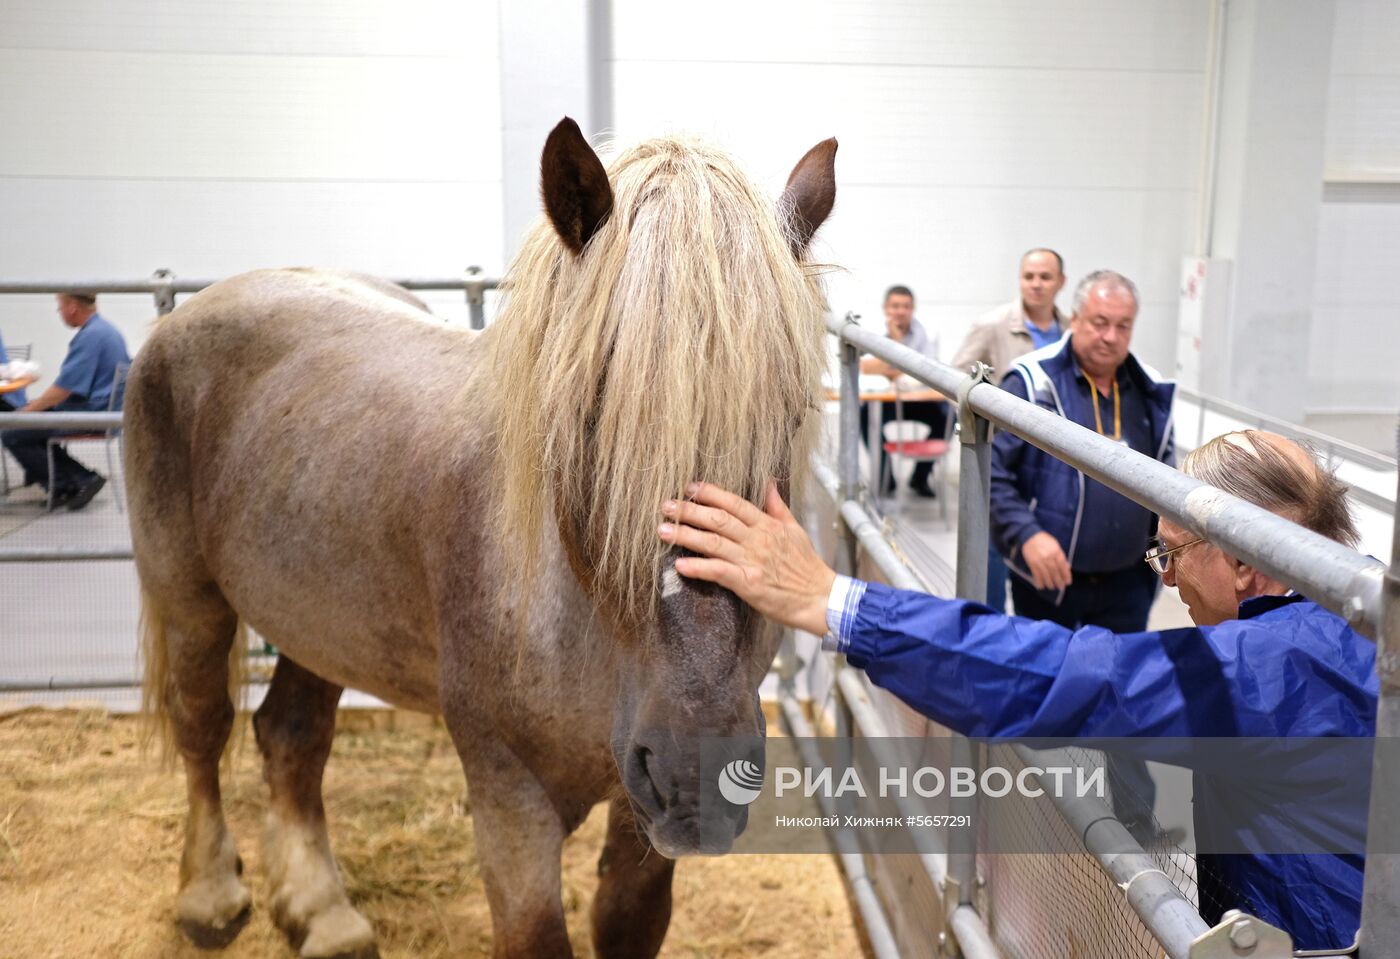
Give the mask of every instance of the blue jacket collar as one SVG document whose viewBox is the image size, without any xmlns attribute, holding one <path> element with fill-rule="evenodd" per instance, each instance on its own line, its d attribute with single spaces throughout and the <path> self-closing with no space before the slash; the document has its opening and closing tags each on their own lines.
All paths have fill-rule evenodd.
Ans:
<svg viewBox="0 0 1400 959">
<path fill-rule="evenodd" d="M 1248 598 L 1241 602 L 1239 606 L 1239 619 L 1251 619 L 1277 608 L 1294 603 L 1306 601 L 1306 597 L 1294 592 L 1281 595 L 1264 595 Z"/>
</svg>

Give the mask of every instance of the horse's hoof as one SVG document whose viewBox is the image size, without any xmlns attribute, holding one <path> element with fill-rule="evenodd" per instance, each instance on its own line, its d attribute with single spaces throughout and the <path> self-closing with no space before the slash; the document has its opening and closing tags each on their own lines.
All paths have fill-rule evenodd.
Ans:
<svg viewBox="0 0 1400 959">
<path fill-rule="evenodd" d="M 177 926 L 194 945 L 202 949 L 217 949 L 225 947 L 235 939 L 247 923 L 251 915 L 251 898 L 245 887 L 234 877 L 226 876 L 218 880 L 196 881 L 182 891 L 177 906 Z"/>
<path fill-rule="evenodd" d="M 379 955 L 375 941 L 373 929 L 369 921 L 346 903 L 339 903 L 314 916 L 310 922 L 305 939 L 300 944 L 299 959 L 378 959 Z"/>
<path fill-rule="evenodd" d="M 208 950 L 221 949 L 230 945 L 242 930 L 251 917 L 251 903 L 230 920 L 222 925 L 216 925 L 182 918 L 177 920 L 177 926 L 190 942 L 198 948 Z"/>
</svg>

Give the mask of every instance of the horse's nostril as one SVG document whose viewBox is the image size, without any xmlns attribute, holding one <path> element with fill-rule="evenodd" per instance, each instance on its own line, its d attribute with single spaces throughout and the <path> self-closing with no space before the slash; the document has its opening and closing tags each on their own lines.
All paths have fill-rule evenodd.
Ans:
<svg viewBox="0 0 1400 959">
<path fill-rule="evenodd" d="M 653 800 L 658 811 L 664 811 L 667 805 L 662 792 L 659 787 L 651 765 L 654 757 L 652 751 L 648 748 L 640 746 L 636 748 L 637 761 L 641 771 L 651 789 Z"/>
</svg>

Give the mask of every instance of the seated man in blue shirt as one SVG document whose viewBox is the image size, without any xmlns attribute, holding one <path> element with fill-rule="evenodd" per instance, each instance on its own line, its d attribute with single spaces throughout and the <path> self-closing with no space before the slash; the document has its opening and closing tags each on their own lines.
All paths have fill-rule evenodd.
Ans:
<svg viewBox="0 0 1400 959">
<path fill-rule="evenodd" d="M 722 489 L 697 483 L 687 490 L 690 501 L 662 504 L 661 539 L 701 555 L 675 559 L 679 575 L 720 584 L 770 620 L 819 635 L 870 678 L 937 722 L 970 736 L 1014 739 L 1139 737 L 1155 758 L 1193 768 L 1196 836 L 1219 836 L 1222 822 L 1247 824 L 1239 835 L 1299 836 L 1308 832 L 1309 804 L 1279 812 L 1278 796 L 1298 787 L 1298 764 L 1282 761 L 1246 769 L 1203 764 L 1191 738 L 1246 737 L 1253 743 L 1278 744 L 1304 737 L 1374 737 L 1378 691 L 1375 644 L 1352 630 L 1345 620 L 1163 517 L 1147 562 L 1187 602 L 1195 628 L 1121 632 L 1004 615 L 979 603 L 936 597 L 838 576 L 823 562 L 771 483 L 763 510 Z M 1297 949 L 1333 949 L 1350 945 L 1359 926 L 1364 846 L 1351 842 L 1350 852 L 1213 854 L 1203 848 L 1197 860 L 1202 916 L 1214 925 L 1225 908 L 1240 908 L 1289 932 Z M 1358 536 L 1346 503 L 1346 488 L 1295 443 L 1273 434 L 1248 431 L 1220 436 L 1187 456 L 1183 472 L 1342 543 L 1353 546 Z M 1325 813 L 1364 843 L 1370 769 L 1334 778 Z"/>
<path fill-rule="evenodd" d="M 67 326 L 77 329 L 56 379 L 41 395 L 26 404 L 19 412 L 54 411 L 58 412 L 99 411 L 120 408 L 120 394 L 114 407 L 111 402 L 117 367 L 131 363 L 122 334 L 96 311 L 96 296 L 74 293 L 57 295 L 58 313 Z M 61 430 L 35 429 L 5 431 L 2 444 L 25 469 L 25 485 L 37 482 L 53 493 L 53 507 L 65 505 L 73 511 L 86 507 L 105 483 L 105 478 L 76 461 L 61 447 L 54 450 L 54 476 L 48 474 L 47 442 L 51 437 L 63 435 Z"/>
</svg>

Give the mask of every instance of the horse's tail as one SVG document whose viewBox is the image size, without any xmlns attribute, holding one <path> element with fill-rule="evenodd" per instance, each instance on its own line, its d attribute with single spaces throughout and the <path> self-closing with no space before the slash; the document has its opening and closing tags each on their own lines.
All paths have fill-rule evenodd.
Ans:
<svg viewBox="0 0 1400 959">
<path fill-rule="evenodd" d="M 177 753 L 171 714 L 172 687 L 166 621 L 150 594 L 142 588 L 139 626 L 144 671 L 141 694 L 141 710 L 143 721 L 143 746 L 157 745 L 163 763 L 173 764 Z M 228 655 L 228 695 L 236 711 L 243 706 L 243 693 L 248 661 L 248 634 L 244 622 L 239 619 Z M 235 748 L 241 742 L 240 727 L 235 723 L 235 733 L 229 739 Z M 225 759 L 233 754 L 234 749 L 225 749 Z"/>
<path fill-rule="evenodd" d="M 144 669 L 141 693 L 142 737 L 143 745 L 158 744 L 162 760 L 173 763 L 174 755 L 173 734 L 170 715 L 170 686 L 169 657 L 165 622 L 148 593 L 142 588 L 139 624 L 140 645 Z"/>
</svg>

